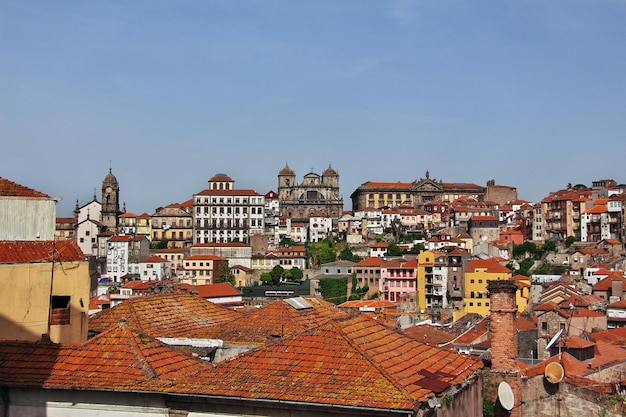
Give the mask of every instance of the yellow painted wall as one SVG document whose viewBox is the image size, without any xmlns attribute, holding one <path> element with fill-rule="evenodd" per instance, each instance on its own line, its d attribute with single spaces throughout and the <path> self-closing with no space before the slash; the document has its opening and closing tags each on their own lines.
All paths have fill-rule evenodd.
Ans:
<svg viewBox="0 0 626 417">
<path fill-rule="evenodd" d="M 466 272 L 465 277 L 465 285 L 464 308 L 465 314 L 470 313 L 477 313 L 483 316 L 489 315 L 490 311 L 490 300 L 487 294 L 487 283 L 491 280 L 508 280 L 511 276 L 511 272 L 489 272 L 480 268 L 473 272 Z M 470 297 L 472 292 L 474 292 L 474 298 Z M 482 297 L 478 297 L 479 293 L 482 293 Z"/>
<path fill-rule="evenodd" d="M 79 343 L 87 339 L 90 284 L 88 261 L 79 262 L 56 262 L 53 275 L 51 262 L 16 264 L 0 264 L 0 335 L 0 339 L 9 340 L 40 340 L 43 334 L 49 334 L 52 341 L 58 343 Z M 53 295 L 70 296 L 70 324 L 51 326 L 48 331 L 48 321 L 50 309 L 50 291 Z"/>
</svg>

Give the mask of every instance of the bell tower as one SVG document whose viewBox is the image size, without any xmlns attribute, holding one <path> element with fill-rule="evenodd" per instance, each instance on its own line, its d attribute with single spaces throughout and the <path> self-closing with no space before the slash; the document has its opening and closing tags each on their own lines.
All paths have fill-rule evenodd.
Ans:
<svg viewBox="0 0 626 417">
<path fill-rule="evenodd" d="M 105 228 L 115 231 L 117 226 L 117 221 L 119 210 L 119 185 L 117 179 L 112 173 L 112 168 L 109 168 L 109 172 L 102 182 L 102 199 L 101 222 Z"/>
</svg>

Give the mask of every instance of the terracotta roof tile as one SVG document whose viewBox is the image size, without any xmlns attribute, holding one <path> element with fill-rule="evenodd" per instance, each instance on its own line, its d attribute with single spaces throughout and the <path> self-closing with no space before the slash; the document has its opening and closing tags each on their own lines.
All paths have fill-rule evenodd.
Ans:
<svg viewBox="0 0 626 417">
<path fill-rule="evenodd" d="M 249 311 L 236 320 L 228 323 L 203 329 L 192 336 L 196 338 L 220 339 L 233 344 L 260 345 L 264 344 L 268 341 L 279 337 L 295 335 L 322 324 L 334 318 L 346 318 L 347 314 L 332 303 L 313 297 L 301 297 L 297 300 L 304 300 L 301 305 L 309 304 L 311 308 L 304 308 L 296 309 L 285 300 L 274 300 L 262 307 Z"/>
<path fill-rule="evenodd" d="M 329 322 L 291 338 L 287 338 L 265 347 L 246 352 L 235 359 L 216 364 L 214 372 L 199 378 L 198 382 L 205 390 L 218 392 L 223 396 L 291 401 L 303 401 L 339 405 L 410 410 L 451 385 L 460 383 L 471 377 L 482 365 L 481 361 L 473 357 L 427 345 L 406 337 L 365 316 L 359 316 L 346 320 Z"/>
<path fill-rule="evenodd" d="M 178 293 L 180 294 L 164 294 L 143 296 L 129 299 L 114 307 L 94 314 L 89 320 L 89 327 L 92 331 L 101 332 L 109 328 L 122 319 L 127 319 L 131 326 L 152 337 L 188 337 L 192 334 L 207 327 L 228 322 L 239 317 L 240 313 L 212 303 L 196 295 Z"/>
<path fill-rule="evenodd" d="M 171 385 L 173 379 L 191 377 L 210 370 L 210 365 L 185 353 L 181 353 L 154 339 L 137 332 L 122 322 L 80 345 L 60 345 L 47 342 L 0 342 L 0 385 L 9 384 L 13 386 L 73 389 L 136 390 L 146 385 L 150 390 L 159 390 Z"/>
<path fill-rule="evenodd" d="M 197 292 L 200 297 L 206 298 L 227 297 L 238 296 L 242 296 L 242 293 L 229 283 L 224 282 L 222 283 L 211 284 L 201 285 L 195 285 L 194 288 Z"/>
<path fill-rule="evenodd" d="M 22 185 L 1 177 L 0 178 L 0 196 L 5 197 L 19 197 L 42 198 L 51 198 L 46 194 L 41 192 Z"/>
<path fill-rule="evenodd" d="M 23 241 L 0 241 L 0 263 L 22 263 L 39 262 L 64 261 L 82 261 L 86 258 L 74 239 L 64 239 L 63 240 Z"/>
</svg>

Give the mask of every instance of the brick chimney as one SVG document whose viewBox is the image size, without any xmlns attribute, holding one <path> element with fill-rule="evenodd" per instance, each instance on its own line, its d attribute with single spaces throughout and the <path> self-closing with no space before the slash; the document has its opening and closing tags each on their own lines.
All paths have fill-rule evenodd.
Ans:
<svg viewBox="0 0 626 417">
<path fill-rule="evenodd" d="M 496 407 L 494 411 L 496 416 L 522 416 L 521 377 L 517 361 L 518 349 L 516 294 L 518 287 L 516 281 L 504 280 L 489 280 L 487 288 L 490 294 L 491 360 L 492 368 L 488 378 L 489 385 L 495 388 L 502 382 L 508 382 L 514 394 L 514 405 L 511 411 L 506 410 L 498 403 L 497 394 L 495 396 Z"/>
<path fill-rule="evenodd" d="M 518 287 L 515 281 L 503 280 L 489 280 L 487 288 L 490 294 L 490 318 L 492 361 L 492 370 L 509 372 L 518 370 L 517 360 L 518 344 L 516 320 L 517 308 L 515 302 L 516 291 Z"/>
</svg>

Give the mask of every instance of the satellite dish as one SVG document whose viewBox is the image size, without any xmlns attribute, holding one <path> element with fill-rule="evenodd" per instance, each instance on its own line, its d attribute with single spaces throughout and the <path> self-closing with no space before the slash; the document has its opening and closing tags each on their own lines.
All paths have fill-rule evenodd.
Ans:
<svg viewBox="0 0 626 417">
<path fill-rule="evenodd" d="M 559 339 L 563 332 L 563 329 L 560 329 L 557 333 L 550 341 L 546 346 L 545 350 L 547 350 L 551 348 Z"/>
<path fill-rule="evenodd" d="M 498 385 L 498 398 L 501 404 L 506 411 L 511 411 L 514 405 L 514 394 L 510 386 L 507 382 L 503 381 Z"/>
<path fill-rule="evenodd" d="M 560 363 L 556 362 L 550 362 L 546 367 L 544 371 L 544 375 L 549 382 L 553 384 L 557 384 L 563 380 L 564 374 L 564 369 Z"/>
</svg>

